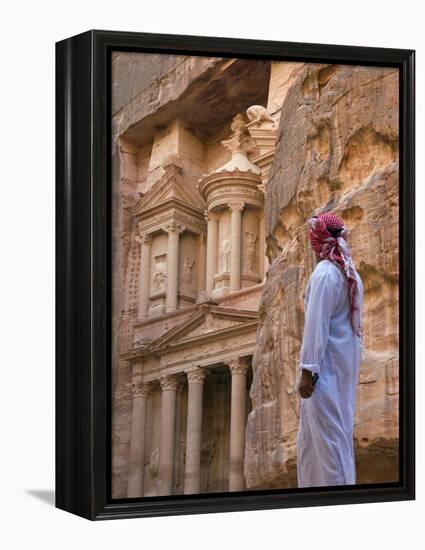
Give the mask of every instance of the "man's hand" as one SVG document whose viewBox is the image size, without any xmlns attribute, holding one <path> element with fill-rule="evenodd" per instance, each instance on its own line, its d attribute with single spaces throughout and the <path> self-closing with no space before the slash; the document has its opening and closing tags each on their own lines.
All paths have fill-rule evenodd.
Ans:
<svg viewBox="0 0 425 550">
<path fill-rule="evenodd" d="M 298 390 L 302 398 L 306 399 L 311 397 L 314 390 L 314 387 L 312 383 L 312 373 L 306 369 L 302 369 L 302 373 L 298 387 Z"/>
</svg>

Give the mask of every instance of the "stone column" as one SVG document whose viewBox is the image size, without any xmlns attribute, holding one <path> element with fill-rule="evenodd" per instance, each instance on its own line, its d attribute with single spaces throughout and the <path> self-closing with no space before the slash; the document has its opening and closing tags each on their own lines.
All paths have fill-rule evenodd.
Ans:
<svg viewBox="0 0 425 550">
<path fill-rule="evenodd" d="M 165 230 L 168 234 L 167 261 L 167 281 L 166 304 L 166 312 L 172 312 L 177 309 L 179 270 L 179 241 L 180 233 L 184 232 L 184 227 L 174 222 L 171 222 L 165 226 Z"/>
<path fill-rule="evenodd" d="M 144 384 L 140 382 L 136 382 L 132 384 L 133 400 L 133 406 L 131 432 L 130 451 L 130 460 L 127 493 L 127 498 L 135 497 L 139 497 L 143 496 L 144 467 L 145 437 L 146 412 L 147 400 L 150 390 L 149 384 Z"/>
<path fill-rule="evenodd" d="M 265 224 L 264 215 L 261 213 L 259 213 L 259 269 L 258 269 L 261 279 L 261 281 L 265 280 L 265 275 L 267 268 L 267 258 L 265 254 L 265 247 L 266 249 L 265 240 Z"/>
<path fill-rule="evenodd" d="M 140 260 L 139 283 L 138 317 L 141 320 L 146 320 L 148 317 L 149 297 L 150 283 L 150 275 L 151 253 L 152 237 L 150 234 L 141 232 L 139 235 L 138 239 L 141 244 L 141 256 Z"/>
<path fill-rule="evenodd" d="M 179 489 L 184 483 L 184 460 L 180 460 L 182 446 L 183 442 L 181 441 L 180 434 L 182 433 L 183 421 L 183 396 L 185 392 L 187 384 L 185 379 L 183 377 L 179 379 L 176 394 L 176 413 L 175 430 L 174 453 L 175 461 L 174 459 L 173 480 L 173 485 L 175 488 L 178 483 Z"/>
<path fill-rule="evenodd" d="M 229 491 L 240 491 L 245 489 L 244 466 L 245 444 L 246 414 L 246 373 L 248 368 L 248 364 L 240 358 L 236 358 L 230 361 L 229 366 L 231 373 L 232 380 L 231 385 L 231 414 L 230 437 L 230 462 L 229 485 Z"/>
<path fill-rule="evenodd" d="M 242 211 L 244 207 L 244 202 L 241 201 L 229 202 L 229 207 L 231 211 L 231 234 L 230 257 L 230 291 L 235 291 L 241 289 L 241 245 L 242 217 Z"/>
<path fill-rule="evenodd" d="M 206 374 L 205 368 L 195 367 L 186 371 L 188 380 L 188 400 L 187 423 L 186 448 L 185 474 L 184 489 L 184 494 L 195 494 L 200 492 L 200 481 L 202 421 L 203 384 Z"/>
<path fill-rule="evenodd" d="M 217 258 L 218 236 L 218 215 L 214 212 L 208 211 L 206 215 L 207 223 L 207 254 L 206 277 L 206 290 L 209 297 L 211 297 L 214 286 L 214 277 L 217 271 Z"/>
<path fill-rule="evenodd" d="M 166 375 L 160 378 L 160 384 L 162 392 L 161 407 L 161 427 L 159 453 L 159 470 L 158 474 L 159 490 L 159 495 L 172 495 L 173 483 L 174 455 L 175 425 L 176 405 L 176 393 L 178 382 L 176 375 Z"/>
<path fill-rule="evenodd" d="M 206 264 L 206 234 L 201 234 L 198 238 L 198 247 L 199 245 L 198 252 L 198 299 L 201 294 L 206 288 L 205 284 Z"/>
</svg>

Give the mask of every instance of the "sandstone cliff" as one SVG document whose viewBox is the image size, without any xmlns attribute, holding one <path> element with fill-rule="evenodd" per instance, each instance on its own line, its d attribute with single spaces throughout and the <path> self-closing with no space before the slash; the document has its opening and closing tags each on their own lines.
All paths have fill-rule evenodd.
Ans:
<svg viewBox="0 0 425 550">
<path fill-rule="evenodd" d="M 398 73 L 396 69 L 312 64 L 306 66 L 289 91 L 282 107 L 277 148 L 266 193 L 265 212 L 268 257 L 272 261 L 260 305 L 261 320 L 257 335 L 258 346 L 253 359 L 254 376 L 250 394 L 253 408 L 248 418 L 245 469 L 247 488 L 296 486 L 295 448 L 299 403 L 296 387 L 303 322 L 304 289 L 315 263 L 306 238 L 306 218 L 324 209 L 331 209 L 342 217 L 351 231 L 350 244 L 354 261 L 363 280 L 365 291 L 365 357 L 360 368 L 355 435 L 359 483 L 397 481 L 398 471 L 398 157 Z"/>
</svg>

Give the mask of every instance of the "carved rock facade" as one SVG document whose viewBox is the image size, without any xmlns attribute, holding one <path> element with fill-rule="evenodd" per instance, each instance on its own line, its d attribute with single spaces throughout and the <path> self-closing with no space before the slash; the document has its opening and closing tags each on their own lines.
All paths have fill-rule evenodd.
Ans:
<svg viewBox="0 0 425 550">
<path fill-rule="evenodd" d="M 113 58 L 113 422 L 112 493 L 116 498 L 292 486 L 295 482 L 294 437 L 297 426 L 296 370 L 302 327 L 303 289 L 313 265 L 304 236 L 304 221 L 317 207 L 334 206 L 353 230 L 353 248 L 366 287 L 368 359 L 362 364 L 357 435 L 359 456 L 378 456 L 387 477 L 395 464 L 394 451 L 397 439 L 398 362 L 396 340 L 397 269 L 397 134 L 395 74 L 388 70 L 306 65 L 293 63 L 117 53 Z M 366 479 L 374 481 L 381 475 L 378 468 Z"/>
<path fill-rule="evenodd" d="M 116 230 L 113 245 L 114 276 L 113 461 L 113 493 L 115 497 L 245 490 L 244 468 L 246 419 L 250 410 L 249 390 L 252 379 L 251 359 L 255 350 L 259 300 L 265 277 L 264 191 L 275 147 L 278 110 L 271 114 L 266 109 L 269 93 L 283 78 L 268 62 L 167 56 L 157 67 L 150 66 L 149 58 L 120 53 L 114 59 L 114 73 L 120 81 L 125 75 L 125 67 L 157 76 L 148 83 L 136 75 L 133 90 L 115 86 L 113 127 L 114 209 Z M 133 391 L 143 383 L 144 392 Z"/>
</svg>

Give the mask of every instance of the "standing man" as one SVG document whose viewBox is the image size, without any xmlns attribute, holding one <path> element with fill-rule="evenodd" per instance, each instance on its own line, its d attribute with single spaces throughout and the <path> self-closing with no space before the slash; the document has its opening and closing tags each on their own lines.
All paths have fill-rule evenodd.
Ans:
<svg viewBox="0 0 425 550">
<path fill-rule="evenodd" d="M 298 388 L 301 396 L 300 417 L 297 444 L 298 487 L 331 486 L 356 484 L 356 475 L 353 436 L 356 390 L 361 352 L 363 293 L 362 282 L 353 264 L 346 241 L 347 231 L 342 220 L 331 213 L 323 213 L 309 220 L 308 236 L 317 259 L 317 264 L 306 287 L 305 298 L 305 323 L 300 358 L 301 377 Z"/>
</svg>

